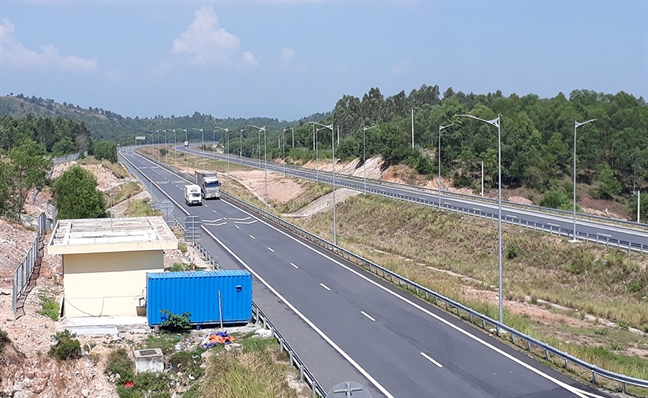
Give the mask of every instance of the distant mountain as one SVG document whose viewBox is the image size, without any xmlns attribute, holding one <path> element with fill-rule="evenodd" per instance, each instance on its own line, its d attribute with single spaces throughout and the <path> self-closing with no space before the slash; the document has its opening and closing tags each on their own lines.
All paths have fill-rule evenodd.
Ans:
<svg viewBox="0 0 648 398">
<path fill-rule="evenodd" d="M 156 116 L 152 118 L 127 117 L 101 108 L 85 108 L 65 102 L 61 104 L 53 100 L 19 95 L 0 96 L 0 117 L 8 115 L 18 118 L 31 114 L 37 117 L 42 116 L 50 116 L 73 120 L 79 123 L 83 123 L 90 131 L 94 140 L 113 140 L 121 144 L 129 144 L 134 142 L 134 137 L 150 134 L 152 130 L 175 130 L 179 135 L 186 129 L 190 140 L 198 140 L 201 133 L 195 129 L 203 129 L 209 139 L 213 135 L 216 139 L 220 138 L 222 131 L 213 127 L 236 129 L 248 125 L 266 126 L 269 131 L 280 131 L 289 126 L 301 124 L 311 121 L 320 121 L 330 116 L 333 112 L 317 113 L 292 122 L 269 118 L 229 118 L 219 119 L 209 115 L 205 115 L 195 112 L 192 116 L 170 117 Z M 181 133 L 178 129 L 184 129 Z"/>
</svg>

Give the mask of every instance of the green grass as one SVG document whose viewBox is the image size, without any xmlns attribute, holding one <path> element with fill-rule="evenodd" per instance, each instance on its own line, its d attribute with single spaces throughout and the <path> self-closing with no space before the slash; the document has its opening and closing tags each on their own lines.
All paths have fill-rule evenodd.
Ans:
<svg viewBox="0 0 648 398">
<path fill-rule="evenodd" d="M 130 217 L 140 217 L 158 215 L 151 207 L 149 198 L 143 199 L 132 199 L 129 201 L 127 209 L 125 211 L 125 216 Z"/>
<path fill-rule="evenodd" d="M 455 272 L 494 286 L 498 285 L 497 223 L 378 197 L 361 195 L 349 199 L 337 209 L 339 245 L 471 308 L 497 319 L 498 307 L 468 299 L 462 294 L 466 282 L 454 276 L 432 270 L 427 267 Z M 506 298 L 520 300 L 527 296 L 578 309 L 580 314 L 587 313 L 616 322 L 621 332 L 631 326 L 643 329 L 648 323 L 648 307 L 644 297 L 648 292 L 643 282 L 629 290 L 628 283 L 646 280 L 645 257 L 599 246 L 584 244 L 572 245 L 564 239 L 512 226 L 504 225 L 504 247 L 512 247 L 510 254 L 504 253 L 504 286 Z M 577 332 L 563 329 L 564 339 L 556 338 L 556 330 L 562 325 L 541 326 L 526 317 L 505 312 L 505 324 L 602 368 L 640 378 L 648 378 L 648 360 L 627 353 L 618 349 L 642 345 L 646 337 L 624 340 L 618 335 L 601 336 L 594 333 L 599 328 L 593 324 L 590 336 L 598 338 L 596 346 L 589 346 L 585 338 L 573 340 Z M 330 212 L 290 221 L 332 242 L 332 218 Z"/>
<path fill-rule="evenodd" d="M 181 341 L 184 334 L 180 333 L 168 333 L 164 332 L 157 335 L 149 335 L 145 343 L 145 348 L 160 348 L 165 355 L 169 355 L 174 352 L 176 344 Z"/>
<path fill-rule="evenodd" d="M 58 321 L 60 312 L 60 305 L 50 293 L 42 292 L 38 296 L 41 302 L 41 309 L 37 311 L 40 314 L 48 317 L 55 321 Z"/>
<path fill-rule="evenodd" d="M 112 189 L 112 192 L 108 191 L 104 192 L 105 197 L 107 205 L 110 206 L 111 196 L 112 194 L 112 204 L 115 205 L 124 201 L 142 192 L 142 187 L 136 182 L 129 182 Z"/>
</svg>

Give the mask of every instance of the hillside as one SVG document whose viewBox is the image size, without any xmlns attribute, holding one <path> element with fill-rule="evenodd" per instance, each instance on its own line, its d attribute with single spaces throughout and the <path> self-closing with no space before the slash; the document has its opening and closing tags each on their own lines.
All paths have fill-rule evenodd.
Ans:
<svg viewBox="0 0 648 398">
<path fill-rule="evenodd" d="M 26 96 L 19 94 L 0 97 L 0 117 L 9 115 L 15 118 L 22 118 L 30 114 L 36 117 L 60 117 L 66 119 L 71 119 L 79 123 L 83 123 L 91 132 L 94 140 L 114 140 L 121 144 L 132 144 L 134 135 L 143 135 L 150 134 L 151 130 L 162 129 L 172 130 L 177 129 L 186 129 L 190 140 L 198 140 L 202 138 L 200 132 L 191 129 L 203 129 L 211 134 L 215 126 L 234 130 L 247 125 L 267 126 L 268 129 L 281 130 L 291 124 L 298 123 L 305 123 L 312 120 L 319 120 L 328 117 L 331 113 L 318 113 L 290 122 L 266 117 L 244 118 L 217 118 L 211 115 L 204 115 L 197 112 L 190 116 L 173 116 L 167 117 L 160 115 L 152 117 L 125 117 L 119 114 L 100 108 L 91 107 L 85 108 L 67 102 L 59 103 L 53 100 Z M 215 138 L 220 139 L 220 132 L 216 132 Z"/>
</svg>

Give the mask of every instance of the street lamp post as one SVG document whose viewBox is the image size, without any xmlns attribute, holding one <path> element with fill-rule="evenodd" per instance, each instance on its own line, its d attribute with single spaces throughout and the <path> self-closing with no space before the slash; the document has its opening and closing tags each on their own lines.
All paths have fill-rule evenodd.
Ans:
<svg viewBox="0 0 648 398">
<path fill-rule="evenodd" d="M 332 157 L 332 164 L 333 170 L 332 177 L 333 199 L 333 241 L 334 245 L 337 245 L 336 220 L 336 195 L 335 190 L 336 192 L 335 177 L 335 153 L 334 151 L 335 141 L 333 124 L 328 125 L 324 125 L 319 123 L 314 122 L 310 122 L 311 124 L 322 126 L 321 128 L 316 130 L 317 131 L 324 129 L 331 129 Z"/>
<path fill-rule="evenodd" d="M 240 161 L 242 165 L 242 132 L 246 129 L 240 128 L 242 129 L 239 129 L 240 142 L 239 151 L 239 163 Z"/>
<path fill-rule="evenodd" d="M 502 259 L 502 201 L 501 162 L 501 119 L 499 114 L 496 119 L 488 120 L 482 119 L 472 115 L 460 115 L 458 116 L 466 117 L 482 121 L 498 128 L 498 252 L 499 274 L 499 323 L 504 324 L 503 315 L 503 304 Z M 499 332 L 499 326 L 498 329 L 498 334 Z"/>
<path fill-rule="evenodd" d="M 284 132 L 283 139 L 283 146 L 282 146 L 284 161 L 284 175 L 286 175 L 286 166 L 285 147 L 285 134 L 286 130 L 292 130 L 292 148 L 294 148 L 294 130 L 291 126 L 290 128 L 283 129 L 283 134 Z"/>
<path fill-rule="evenodd" d="M 259 146 L 260 144 L 260 133 L 263 132 L 264 134 L 264 143 L 265 147 L 264 152 L 264 160 L 265 182 L 265 202 L 266 214 L 268 211 L 268 186 L 267 163 L 267 142 L 266 127 L 259 127 L 252 125 L 248 126 L 258 129 L 259 133 Z M 260 160 L 260 154 L 259 156 L 259 162 Z M 260 153 L 260 146 L 259 151 Z"/>
<path fill-rule="evenodd" d="M 438 182 L 437 180 L 438 186 L 438 207 L 440 210 L 441 206 L 441 131 L 445 129 L 454 125 L 453 123 L 450 124 L 445 126 L 439 125 L 439 130 L 438 157 Z"/>
<path fill-rule="evenodd" d="M 578 242 L 577 236 L 576 221 L 576 129 L 580 126 L 585 125 L 598 119 L 590 119 L 590 120 L 580 123 L 575 120 L 574 125 L 574 137 L 573 160 L 573 238 L 570 242 L 575 243 L 573 242 Z"/>
<path fill-rule="evenodd" d="M 229 193 L 230 177 L 230 172 L 229 153 L 229 130 L 230 129 L 226 128 L 214 127 L 217 129 L 224 130 L 227 135 L 227 155 L 226 153 L 227 161 L 227 165 L 228 169 L 227 176 L 227 193 Z"/>
<path fill-rule="evenodd" d="M 319 183 L 319 174 L 318 149 L 316 137 L 316 133 L 320 130 L 318 128 L 317 131 L 315 125 L 325 126 L 324 125 L 314 122 L 310 122 L 308 123 L 313 125 L 313 149 L 316 153 L 316 182 Z"/>
<path fill-rule="evenodd" d="M 481 161 L 481 196 L 483 199 L 484 195 L 484 163 L 485 162 Z"/>
<path fill-rule="evenodd" d="M 367 131 L 377 126 L 372 126 L 370 127 L 363 127 L 363 165 L 364 185 L 364 190 L 366 195 L 367 193 L 367 186 L 366 179 L 367 181 L 366 172 L 366 131 Z"/>
</svg>

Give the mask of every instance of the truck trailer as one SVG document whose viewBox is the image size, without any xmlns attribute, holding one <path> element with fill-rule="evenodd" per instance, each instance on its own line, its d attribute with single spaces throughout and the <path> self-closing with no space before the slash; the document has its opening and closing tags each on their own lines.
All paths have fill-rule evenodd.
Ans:
<svg viewBox="0 0 648 398">
<path fill-rule="evenodd" d="M 220 186 L 217 174 L 216 172 L 197 170 L 195 172 L 195 176 L 196 184 L 200 187 L 202 196 L 205 199 L 220 198 Z"/>
<path fill-rule="evenodd" d="M 198 185 L 191 184 L 184 186 L 184 195 L 185 201 L 187 205 L 202 205 L 201 191 Z"/>
</svg>

